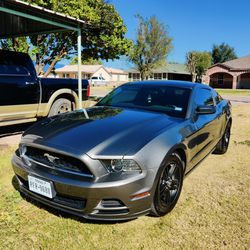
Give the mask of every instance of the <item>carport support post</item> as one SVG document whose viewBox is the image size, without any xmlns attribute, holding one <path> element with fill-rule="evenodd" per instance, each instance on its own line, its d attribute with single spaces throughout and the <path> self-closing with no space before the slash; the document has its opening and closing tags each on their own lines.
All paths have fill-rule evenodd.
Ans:
<svg viewBox="0 0 250 250">
<path fill-rule="evenodd" d="M 84 114 L 87 120 L 88 119 L 89 119 L 88 113 L 87 113 L 86 109 L 82 109 L 82 83 L 81 66 L 81 30 L 79 27 L 78 32 L 78 40 L 77 38 L 78 42 L 78 99 L 79 101 L 78 108 L 83 110 Z"/>
<path fill-rule="evenodd" d="M 82 83 L 81 66 L 81 29 L 78 29 L 78 95 L 79 101 L 78 108 L 81 109 L 82 109 Z"/>
</svg>

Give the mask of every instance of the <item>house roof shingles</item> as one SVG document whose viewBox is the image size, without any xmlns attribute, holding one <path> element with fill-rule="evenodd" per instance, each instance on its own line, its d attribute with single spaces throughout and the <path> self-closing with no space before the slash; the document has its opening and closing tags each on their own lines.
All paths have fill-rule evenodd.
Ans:
<svg viewBox="0 0 250 250">
<path fill-rule="evenodd" d="M 190 75 L 190 74 L 185 64 L 171 63 L 164 66 L 160 67 L 154 70 L 153 69 L 153 73 L 173 73 L 182 74 L 186 74 Z M 131 69 L 127 71 L 130 73 L 139 73 L 139 71 L 135 69 Z"/>
<path fill-rule="evenodd" d="M 66 66 L 59 68 L 54 71 L 57 73 L 62 72 L 69 73 L 73 73 L 78 72 L 78 65 L 66 65 Z M 101 65 L 81 65 L 81 68 L 80 68 L 82 72 L 87 73 L 94 73 L 100 68 L 104 66 Z"/>
<path fill-rule="evenodd" d="M 112 74 L 129 74 L 127 72 L 121 69 L 113 68 L 106 68 L 108 72 L 110 72 Z"/>
<path fill-rule="evenodd" d="M 110 74 L 129 74 L 125 71 L 120 69 L 110 68 L 105 67 L 102 65 L 81 65 L 81 69 L 80 67 L 81 72 L 86 73 L 94 74 L 95 72 L 101 68 L 103 68 Z M 66 66 L 59 68 L 54 71 L 57 73 L 77 73 L 78 71 L 78 65 L 66 65 Z"/>
<path fill-rule="evenodd" d="M 217 63 L 209 67 L 209 69 L 210 69 L 217 66 L 225 67 L 232 71 L 241 71 L 250 70 L 250 55 L 236 59 L 224 62 L 225 63 Z"/>
<path fill-rule="evenodd" d="M 224 65 L 230 68 L 231 69 L 246 70 L 250 69 L 250 55 L 240 58 L 232 60 L 222 63 L 222 65 Z"/>
</svg>

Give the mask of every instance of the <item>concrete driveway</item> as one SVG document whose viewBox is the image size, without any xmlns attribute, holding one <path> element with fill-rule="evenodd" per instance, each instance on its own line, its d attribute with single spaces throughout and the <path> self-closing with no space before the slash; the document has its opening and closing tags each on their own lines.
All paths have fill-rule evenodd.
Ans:
<svg viewBox="0 0 250 250">
<path fill-rule="evenodd" d="M 223 96 L 224 99 L 228 99 L 229 100 L 233 103 L 242 103 L 240 104 L 246 103 L 250 103 L 250 96 Z"/>
<path fill-rule="evenodd" d="M 29 127 L 35 123 L 28 123 L 26 124 L 14 125 L 12 126 L 0 127 L 0 151 L 1 149 L 2 148 L 18 145 L 18 144 L 20 141 L 22 133 Z"/>
</svg>

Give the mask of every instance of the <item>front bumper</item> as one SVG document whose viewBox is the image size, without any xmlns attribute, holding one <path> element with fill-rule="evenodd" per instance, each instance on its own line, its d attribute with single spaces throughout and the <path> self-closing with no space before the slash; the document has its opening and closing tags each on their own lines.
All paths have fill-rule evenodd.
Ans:
<svg viewBox="0 0 250 250">
<path fill-rule="evenodd" d="M 152 201 L 152 195 L 145 196 L 140 198 L 132 198 L 136 195 L 145 192 L 150 192 L 150 188 L 148 186 L 147 173 L 142 173 L 120 180 L 116 180 L 114 176 L 105 178 L 98 180 L 92 180 L 72 178 L 65 176 L 59 175 L 55 172 L 50 172 L 31 167 L 26 166 L 20 157 L 14 155 L 12 159 L 12 166 L 19 184 L 19 191 L 30 198 L 61 211 L 82 217 L 87 219 L 102 220 L 126 220 L 136 218 L 141 215 L 149 214 Z M 56 192 L 56 195 L 51 199 L 35 193 L 29 190 L 28 185 L 28 174 L 48 181 L 52 181 Z"/>
</svg>

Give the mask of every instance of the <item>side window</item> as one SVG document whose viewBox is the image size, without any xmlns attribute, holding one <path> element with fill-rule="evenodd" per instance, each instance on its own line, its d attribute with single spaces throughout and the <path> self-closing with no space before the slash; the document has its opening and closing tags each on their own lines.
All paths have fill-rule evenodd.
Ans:
<svg viewBox="0 0 250 250">
<path fill-rule="evenodd" d="M 222 101 L 223 99 L 213 88 L 212 93 L 213 94 L 215 101 L 216 105 Z"/>
<path fill-rule="evenodd" d="M 219 103 L 224 99 L 216 92 L 215 101 L 217 105 Z"/>
<path fill-rule="evenodd" d="M 13 54 L 7 55 L 9 54 L 3 53 L 3 56 L 1 53 L 0 58 L 0 74 L 3 75 L 19 75 L 28 76 L 30 75 L 29 71 L 29 67 L 32 68 L 30 67 L 34 68 L 33 65 L 29 65 L 33 63 L 31 63 L 29 57 L 26 55 L 18 54 L 14 57 L 13 58 Z"/>
<path fill-rule="evenodd" d="M 210 90 L 201 88 L 201 89 L 198 90 L 196 97 L 196 103 L 199 107 L 199 105 L 214 106 L 214 103 L 211 91 Z"/>
</svg>

